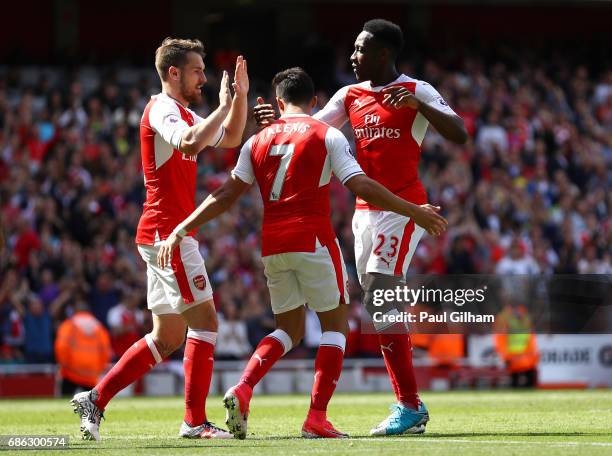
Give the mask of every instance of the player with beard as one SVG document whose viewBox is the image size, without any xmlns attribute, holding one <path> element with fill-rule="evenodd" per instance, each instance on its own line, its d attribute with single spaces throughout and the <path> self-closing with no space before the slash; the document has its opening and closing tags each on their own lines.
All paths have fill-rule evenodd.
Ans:
<svg viewBox="0 0 612 456">
<path fill-rule="evenodd" d="M 107 404 L 119 391 L 138 379 L 180 347 L 187 336 L 184 355 L 185 391 L 185 416 L 178 435 L 188 438 L 231 438 L 231 434 L 215 426 L 206 419 L 205 405 L 211 379 L 217 331 L 217 320 L 212 291 L 203 260 L 192 233 L 185 233 L 171 264 L 163 268 L 157 267 L 156 258 L 160 243 L 169 236 L 175 226 L 195 209 L 197 154 L 206 147 L 235 147 L 240 145 L 246 121 L 249 83 L 246 60 L 239 56 L 236 63 L 232 98 L 227 71 L 223 73 L 219 95 L 219 107 L 204 119 L 188 108 L 189 104 L 200 104 L 202 100 L 202 86 L 206 83 L 203 46 L 200 41 L 166 38 L 156 52 L 155 65 L 161 80 L 162 92 L 152 97 L 143 113 L 140 128 L 142 162 L 147 195 L 136 236 L 138 250 L 147 265 L 148 290 L 147 294 L 148 308 L 153 312 L 153 330 L 131 346 L 109 372 L 92 390 L 75 395 L 72 401 L 76 413 L 80 415 L 82 438 L 99 440 L 99 424 Z"/>
<path fill-rule="evenodd" d="M 397 72 L 396 61 L 403 46 L 403 35 L 399 26 L 383 19 L 374 19 L 365 23 L 354 44 L 354 51 L 350 58 L 358 83 L 341 88 L 314 118 L 340 129 L 349 120 L 355 137 L 357 160 L 365 173 L 395 194 L 415 204 L 421 205 L 427 203 L 427 194 L 417 174 L 423 138 L 430 122 L 444 138 L 456 143 L 464 143 L 468 137 L 462 120 L 431 85 Z M 372 305 L 374 292 L 404 286 L 408 265 L 424 232 L 413 219 L 384 210 L 358 198 L 352 225 L 355 238 L 356 265 L 360 283 L 364 291 L 364 306 L 369 313 L 378 312 L 393 314 L 402 310 L 402 302 L 387 302 L 383 308 Z M 407 433 L 422 433 L 429 418 L 428 410 L 419 398 L 412 362 L 412 348 L 407 329 L 404 324 L 375 323 L 384 360 L 398 402 L 391 407 L 392 413 L 371 431 L 372 435 L 393 435 Z M 276 117 L 272 106 L 259 99 L 260 105 L 255 108 L 255 115 L 260 125 L 268 125 Z"/>
<path fill-rule="evenodd" d="M 302 428 L 304 438 L 346 438 L 346 434 L 335 429 L 327 417 L 327 408 L 340 376 L 348 326 L 347 317 L 348 299 L 346 270 L 331 222 L 329 186 L 332 173 L 356 195 L 391 212 L 408 216 L 434 236 L 445 232 L 447 221 L 437 214 L 440 208 L 427 205 L 416 205 L 394 195 L 380 184 L 366 176 L 352 154 L 346 138 L 336 129 L 309 116 L 316 101 L 312 79 L 300 68 L 291 68 L 277 74 L 273 80 L 281 118 L 245 142 L 230 178 L 216 190 L 186 219 L 178 225 L 159 249 L 158 264 L 162 268 L 177 254 L 174 250 L 181 242 L 181 232 L 193 230 L 229 209 L 250 186 L 257 182 L 263 202 L 262 243 L 262 260 L 270 294 L 271 307 L 275 315 L 276 329 L 260 342 L 244 370 L 238 384 L 228 390 L 224 398 L 228 427 L 237 439 L 246 439 L 249 411 L 253 390 L 279 359 L 300 343 L 304 332 L 305 304 L 318 315 L 322 333 L 315 361 L 315 374 L 310 407 Z"/>
</svg>

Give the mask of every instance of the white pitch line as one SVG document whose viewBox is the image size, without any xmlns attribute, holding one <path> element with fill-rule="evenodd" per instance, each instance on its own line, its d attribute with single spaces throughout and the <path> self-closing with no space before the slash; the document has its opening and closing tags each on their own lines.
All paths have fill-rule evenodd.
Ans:
<svg viewBox="0 0 612 456">
<path fill-rule="evenodd" d="M 584 442 L 570 441 L 564 442 L 560 441 L 556 442 L 520 440 L 486 440 L 454 439 L 427 437 L 382 437 L 353 437 L 342 441 L 348 443 L 355 441 L 359 442 L 366 441 L 377 442 L 382 443 L 391 441 L 392 442 L 416 443 L 420 444 L 427 443 L 451 443 L 472 444 L 476 445 L 483 444 L 529 445 L 538 445 L 568 447 L 588 446 L 607 447 L 612 447 L 612 442 Z M 132 436 L 121 435 L 107 437 L 107 441 L 118 440 L 147 440 L 160 437 L 157 435 L 146 435 Z M 275 441 L 274 437 L 256 437 L 247 439 L 251 441 Z M 281 440 L 304 440 L 296 436 L 295 438 Z M 175 436 L 168 436 L 164 438 L 171 439 Z M 233 447 L 233 445 L 228 445 L 228 448 Z"/>
<path fill-rule="evenodd" d="M 566 442 L 553 442 L 537 441 L 495 440 L 479 440 L 457 439 L 435 438 L 403 437 L 390 438 L 388 437 L 365 437 L 361 438 L 358 437 L 347 440 L 366 441 L 375 441 L 382 442 L 390 440 L 396 442 L 402 441 L 405 442 L 425 443 L 429 442 L 434 443 L 456 443 L 479 444 L 498 444 L 521 445 L 530 445 L 535 444 L 551 446 L 593 446 L 612 447 L 612 443 L 604 442 L 578 442 L 574 441 Z"/>
</svg>

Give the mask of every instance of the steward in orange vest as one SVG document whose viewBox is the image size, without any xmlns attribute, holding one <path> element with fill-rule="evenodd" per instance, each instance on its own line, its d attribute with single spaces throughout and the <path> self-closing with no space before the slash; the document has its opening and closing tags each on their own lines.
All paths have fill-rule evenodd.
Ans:
<svg viewBox="0 0 612 456">
<path fill-rule="evenodd" d="M 537 348 L 536 338 L 533 332 L 533 327 L 531 319 L 526 307 L 522 305 L 507 305 L 496 318 L 496 330 L 495 343 L 497 353 L 505 363 L 512 378 L 512 387 L 533 387 L 537 385 L 537 367 L 539 360 L 539 354 Z"/>
<path fill-rule="evenodd" d="M 62 323 L 58 330 L 55 343 L 55 353 L 57 362 L 60 367 L 60 374 L 62 378 L 62 395 L 73 395 L 78 388 L 90 389 L 96 385 L 100 376 L 105 370 L 111 359 L 112 353 L 109 334 L 105 327 L 90 313 L 87 304 L 80 302 L 74 315 Z"/>
</svg>

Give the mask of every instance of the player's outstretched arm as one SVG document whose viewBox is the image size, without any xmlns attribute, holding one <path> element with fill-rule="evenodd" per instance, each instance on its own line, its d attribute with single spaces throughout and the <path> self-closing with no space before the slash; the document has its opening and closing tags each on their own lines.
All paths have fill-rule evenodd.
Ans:
<svg viewBox="0 0 612 456">
<path fill-rule="evenodd" d="M 411 92 L 404 86 L 391 86 L 383 89 L 385 96 L 383 100 L 383 104 L 399 109 L 409 107 L 420 112 L 441 135 L 446 139 L 459 144 L 463 144 L 468 140 L 468 135 L 462 118 L 456 114 L 444 112 L 418 99 L 416 95 Z M 440 101 L 443 98 L 439 97 Z"/>
<path fill-rule="evenodd" d="M 225 134 L 218 147 L 236 147 L 240 145 L 245 127 L 248 109 L 248 103 L 247 98 L 249 87 L 249 81 L 247 69 L 247 61 L 241 56 L 237 57 L 233 84 L 234 94 L 229 113 L 223 123 Z"/>
<path fill-rule="evenodd" d="M 211 113 L 208 117 L 198 124 L 188 128 L 182 134 L 179 150 L 186 155 L 196 155 L 203 149 L 209 145 L 213 144 L 213 139 L 221 127 L 229 112 L 232 105 L 232 100 L 229 85 L 229 74 L 224 70 L 221 82 L 221 86 L 219 94 L 219 105 L 217 109 Z"/>
<path fill-rule="evenodd" d="M 160 268 L 163 268 L 170 263 L 173 250 L 177 247 L 186 234 L 218 216 L 230 208 L 237 200 L 251 185 L 244 182 L 238 178 L 232 175 L 226 180 L 224 184 L 212 193 L 201 203 L 199 207 L 177 226 L 166 240 L 162 242 L 157 258 L 157 263 Z"/>
<path fill-rule="evenodd" d="M 427 204 L 421 205 L 416 205 L 402 199 L 395 195 L 382 185 L 363 174 L 360 174 L 351 178 L 345 182 L 346 187 L 354 193 L 369 203 L 379 207 L 385 210 L 394 212 L 411 218 L 417 224 L 422 227 L 431 235 L 440 235 L 446 230 L 448 223 L 446 219 L 437 213 L 441 208 Z"/>
</svg>

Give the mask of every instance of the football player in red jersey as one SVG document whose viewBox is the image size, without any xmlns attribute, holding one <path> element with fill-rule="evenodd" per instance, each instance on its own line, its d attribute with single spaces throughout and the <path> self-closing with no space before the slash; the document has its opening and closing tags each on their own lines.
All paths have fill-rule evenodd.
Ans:
<svg viewBox="0 0 612 456">
<path fill-rule="evenodd" d="M 441 234 L 446 228 L 446 220 L 437 214 L 438 208 L 426 204 L 418 205 L 405 201 L 365 175 L 351 153 L 347 140 L 338 130 L 310 117 L 309 113 L 316 102 L 312 80 L 301 68 L 292 68 L 276 75 L 273 82 L 282 117 L 248 140 L 243 146 L 236 166 L 228 180 L 214 192 L 187 218 L 177 226 L 159 250 L 158 265 L 161 269 L 172 260 L 171 253 L 181 241 L 182 233 L 193 230 L 227 210 L 257 180 L 264 204 L 262 232 L 262 255 L 277 329 L 262 340 L 248 363 L 238 384 L 228 390 L 224 398 L 230 431 L 238 438 L 245 438 L 252 390 L 274 363 L 300 341 L 303 335 L 305 312 L 304 303 L 316 312 L 321 323 L 322 335 L 315 363 L 315 379 L 312 391 L 310 409 L 302 428 L 302 435 L 307 438 L 343 438 L 347 435 L 336 430 L 327 419 L 326 410 L 340 375 L 347 331 L 347 274 L 330 218 L 329 184 L 332 172 L 352 191 L 369 203 L 410 218 L 433 235 Z M 427 414 L 421 412 L 419 424 L 426 422 Z"/>
<path fill-rule="evenodd" d="M 153 315 L 153 331 L 130 347 L 114 366 L 92 390 L 77 394 L 72 401 L 75 412 L 80 415 L 83 438 L 99 440 L 100 419 L 107 404 L 118 392 L 141 377 L 182 345 L 186 338 L 184 360 L 185 386 L 185 416 L 178 435 L 187 438 L 231 438 L 231 434 L 207 421 L 205 406 L 213 368 L 213 355 L 217 333 L 217 321 L 212 292 L 203 260 L 193 233 L 185 233 L 173 261 L 164 268 L 157 268 L 156 258 L 159 246 L 177 224 L 195 209 L 197 154 L 207 146 L 235 147 L 240 144 L 246 121 L 249 83 L 246 62 L 241 56 L 237 58 L 233 84 L 234 96 L 230 92 L 229 75 L 224 71 L 219 94 L 219 107 L 204 120 L 187 107 L 202 102 L 201 88 L 206 82 L 201 41 L 166 38 L 156 52 L 155 65 L 161 80 L 162 92 L 152 97 L 143 114 L 140 127 L 142 162 L 147 195 L 136 236 L 138 250 L 147 265 L 147 304 Z"/>
<path fill-rule="evenodd" d="M 397 72 L 396 60 L 403 46 L 403 35 L 399 26 L 383 19 L 374 19 L 365 23 L 354 44 L 354 51 L 350 58 L 358 83 L 341 88 L 314 117 L 338 129 L 348 121 L 354 131 L 357 160 L 367 175 L 383 185 L 395 194 L 416 204 L 427 203 L 427 194 L 417 175 L 422 143 L 429 123 L 445 138 L 456 143 L 464 143 L 468 138 L 462 120 L 431 85 Z M 382 310 L 373 305 L 374 290 L 393 289 L 404 284 L 408 266 L 424 231 L 413 219 L 387 211 L 358 198 L 353 223 L 357 272 L 364 292 L 364 306 L 370 314 Z M 411 343 L 407 328 L 399 323 L 392 325 L 375 322 L 382 353 L 397 400 L 390 415 L 371 431 L 371 435 L 382 435 L 425 432 L 425 426 L 420 416 L 428 411 L 419 398 L 412 363 Z M 259 99 L 260 105 L 255 108 L 255 115 L 260 125 L 266 125 L 275 118 L 273 107 Z M 384 314 L 392 314 L 402 310 L 402 303 L 388 303 Z"/>
</svg>

